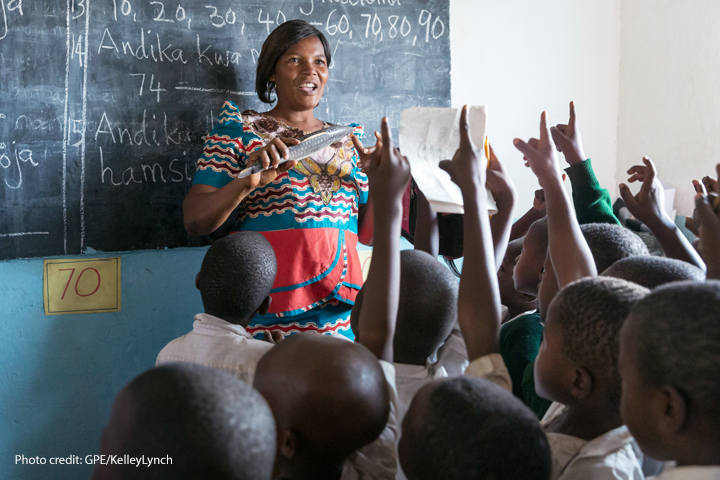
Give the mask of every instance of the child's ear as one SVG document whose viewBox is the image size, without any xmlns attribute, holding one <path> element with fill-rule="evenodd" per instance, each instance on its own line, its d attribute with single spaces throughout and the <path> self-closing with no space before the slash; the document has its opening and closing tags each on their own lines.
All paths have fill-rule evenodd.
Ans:
<svg viewBox="0 0 720 480">
<path fill-rule="evenodd" d="M 293 459 L 296 449 L 296 442 L 297 440 L 295 434 L 290 430 L 283 430 L 278 432 L 278 453 L 283 457 L 288 460 Z"/>
<path fill-rule="evenodd" d="M 592 394 L 594 387 L 594 381 L 591 373 L 585 367 L 576 367 L 575 372 L 575 377 L 570 389 L 571 394 L 578 399 L 583 399 L 587 398 Z"/>
<path fill-rule="evenodd" d="M 658 426 L 661 432 L 669 434 L 677 434 L 686 426 L 688 418 L 687 417 L 688 413 L 687 404 L 684 395 L 673 386 L 664 386 L 661 392 L 663 404 L 663 412 Z"/>
<path fill-rule="evenodd" d="M 263 301 L 259 308 L 258 307 L 257 313 L 260 315 L 266 315 L 269 310 L 272 300 L 272 298 L 268 295 Z"/>
</svg>

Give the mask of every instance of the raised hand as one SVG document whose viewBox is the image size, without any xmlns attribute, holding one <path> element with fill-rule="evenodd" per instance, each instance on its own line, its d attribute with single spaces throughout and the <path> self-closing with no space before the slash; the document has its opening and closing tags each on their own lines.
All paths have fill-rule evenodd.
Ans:
<svg viewBox="0 0 720 480">
<path fill-rule="evenodd" d="M 382 137 L 377 140 L 381 147 L 368 155 L 365 169 L 370 185 L 370 190 L 369 194 L 377 207 L 376 217 L 380 216 L 380 211 L 384 208 L 399 202 L 402 197 L 410 179 L 410 168 L 407 159 L 401 155 L 394 146 L 388 120 L 385 116 L 382 122 Z"/>
<path fill-rule="evenodd" d="M 701 181 L 695 180 L 692 182 L 695 189 L 696 193 L 700 193 L 706 195 L 711 193 L 720 194 L 720 182 L 718 182 L 718 178 L 720 178 L 720 165 L 718 165 L 716 169 L 718 177 L 716 178 L 708 176 L 703 177 Z"/>
<path fill-rule="evenodd" d="M 522 152 L 526 161 L 526 165 L 530 167 L 535 175 L 537 176 L 541 186 L 545 189 L 545 182 L 556 180 L 562 181 L 562 174 L 557 156 L 557 151 L 554 143 L 550 138 L 550 132 L 547 126 L 547 112 L 543 112 L 541 116 L 540 129 L 540 138 L 535 146 L 532 138 L 528 143 L 518 138 L 514 139 L 514 146 L 521 152 Z"/>
<path fill-rule="evenodd" d="M 700 241 L 698 247 L 699 252 L 707 268 L 707 279 L 720 279 L 720 219 L 717 212 L 720 208 L 720 196 L 712 192 L 707 196 L 701 193 L 696 195 L 695 200 L 694 223 L 698 231 Z"/>
<path fill-rule="evenodd" d="M 352 140 L 356 150 L 357 150 L 359 159 L 358 166 L 365 174 L 367 167 L 377 156 L 378 158 L 382 150 L 382 136 L 376 131 L 374 134 L 376 138 L 376 146 L 366 148 L 358 136 L 352 134 Z"/>
<path fill-rule="evenodd" d="M 573 165 L 580 163 L 587 159 L 584 154 L 580 132 L 577 126 L 576 116 L 574 102 L 570 102 L 570 115 L 568 124 L 559 124 L 551 128 L 550 131 L 558 151 L 563 153 L 568 164 Z"/>
<path fill-rule="evenodd" d="M 468 120 L 468 108 L 466 104 L 461 111 L 460 124 L 460 146 L 454 155 L 452 160 L 444 160 L 440 162 L 439 167 L 449 173 L 452 181 L 458 185 L 464 194 L 472 190 L 476 192 L 480 189 L 485 186 L 487 165 L 482 159 L 484 158 L 482 148 L 478 149 L 474 144 L 470 135 L 470 126 Z"/>
<path fill-rule="evenodd" d="M 490 155 L 486 173 L 486 186 L 493 196 L 496 203 L 501 202 L 506 198 L 513 200 L 516 195 L 516 190 L 512 180 L 497 157 L 492 147 L 493 146 L 489 146 Z"/>
<path fill-rule="evenodd" d="M 627 182 L 632 183 L 638 181 L 643 183 L 638 194 L 633 196 L 629 188 L 626 184 L 620 184 L 620 193 L 628 209 L 633 216 L 651 228 L 655 224 L 664 220 L 670 220 L 664 210 L 664 191 L 661 183 L 657 175 L 657 171 L 655 165 L 648 157 L 644 157 L 643 160 L 644 165 L 636 165 L 630 168 L 627 172 L 630 177 Z"/>
<path fill-rule="evenodd" d="M 545 197 L 543 189 L 539 189 L 535 191 L 535 196 L 533 200 L 533 208 L 537 211 L 544 216 L 546 213 Z"/>
</svg>

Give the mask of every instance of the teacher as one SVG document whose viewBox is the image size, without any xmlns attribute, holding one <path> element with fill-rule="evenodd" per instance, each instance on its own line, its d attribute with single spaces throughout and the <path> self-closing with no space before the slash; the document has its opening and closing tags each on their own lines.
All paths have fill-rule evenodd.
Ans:
<svg viewBox="0 0 720 480">
<path fill-rule="evenodd" d="M 362 129 L 358 126 L 353 134 L 310 157 L 278 165 L 289 146 L 299 143 L 297 138 L 330 125 L 314 117 L 314 109 L 319 105 L 328 78 L 332 50 L 323 34 L 303 20 L 292 20 L 279 25 L 265 40 L 257 63 L 256 91 L 261 101 L 276 106 L 264 114 L 249 110 L 243 112 L 231 101 L 224 102 L 217 126 L 208 134 L 192 186 L 183 204 L 185 229 L 192 235 L 207 235 L 220 227 L 239 205 L 235 231 L 256 231 L 262 233 L 274 248 L 279 269 L 271 292 L 272 301 L 267 314 L 256 316 L 247 329 L 250 334 L 259 335 L 264 331 L 278 331 L 285 335 L 308 331 L 343 336 L 352 340 L 349 315 L 356 296 L 362 284 L 362 271 L 356 247 L 358 241 L 369 245 L 372 241 L 372 207 L 369 203 L 367 178 L 361 167 L 381 152 L 379 148 L 371 153 L 361 144 Z M 261 162 L 265 168 L 262 172 L 238 180 L 237 173 L 256 162 Z"/>
</svg>

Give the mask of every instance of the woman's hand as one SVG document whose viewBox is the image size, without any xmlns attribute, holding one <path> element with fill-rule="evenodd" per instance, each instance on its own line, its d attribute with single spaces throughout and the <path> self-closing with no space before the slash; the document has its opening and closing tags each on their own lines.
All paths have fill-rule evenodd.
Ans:
<svg viewBox="0 0 720 480">
<path fill-rule="evenodd" d="M 289 151 L 288 146 L 296 145 L 300 143 L 299 139 L 284 137 L 276 137 L 269 142 L 263 147 L 249 154 L 247 162 L 247 168 L 257 162 L 261 162 L 264 169 L 273 168 L 277 168 L 281 161 L 288 158 Z"/>
<path fill-rule="evenodd" d="M 247 168 L 258 162 L 262 163 L 264 170 L 248 177 L 248 182 L 251 189 L 262 187 L 275 180 L 279 173 L 285 172 L 297 164 L 297 161 L 290 161 L 280 164 L 280 162 L 287 158 L 289 153 L 288 146 L 300 144 L 300 141 L 294 138 L 278 137 L 270 141 L 263 147 L 250 153 L 247 160 Z"/>
<path fill-rule="evenodd" d="M 365 173 L 367 174 L 367 170 L 370 164 L 377 161 L 381 154 L 383 144 L 381 135 L 377 131 L 374 133 L 376 137 L 376 146 L 365 148 L 358 136 L 352 134 L 352 141 L 358 153 L 359 159 L 357 166 Z"/>
</svg>

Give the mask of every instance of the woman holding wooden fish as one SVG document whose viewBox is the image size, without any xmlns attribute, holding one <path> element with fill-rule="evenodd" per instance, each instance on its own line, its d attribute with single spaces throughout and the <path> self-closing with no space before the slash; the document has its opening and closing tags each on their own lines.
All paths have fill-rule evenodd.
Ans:
<svg viewBox="0 0 720 480">
<path fill-rule="evenodd" d="M 362 135 L 360 127 L 321 150 L 297 160 L 297 150 L 311 143 L 299 141 L 308 134 L 330 126 L 314 117 L 314 109 L 320 102 L 328 77 L 331 52 L 326 38 L 316 28 L 301 20 L 292 20 L 282 24 L 271 33 L 264 43 L 257 64 L 256 90 L 262 102 L 271 103 L 277 97 L 276 106 L 264 115 L 251 110 L 241 112 L 233 102 L 224 103 L 219 119 L 221 123 L 207 135 L 203 153 L 199 159 L 194 183 L 183 204 L 185 228 L 192 235 L 209 234 L 221 226 L 240 205 L 235 231 L 259 231 L 273 245 L 279 269 L 271 292 L 272 301 L 268 313 L 255 317 L 247 330 L 251 335 L 271 331 L 287 334 L 310 331 L 353 338 L 348 315 L 363 281 L 356 245 L 358 241 L 369 245 L 372 240 L 372 208 L 368 201 L 367 178 L 360 167 L 376 153 L 367 153 L 357 135 Z M 244 170 L 259 162 L 265 168 L 258 173 Z"/>
</svg>

